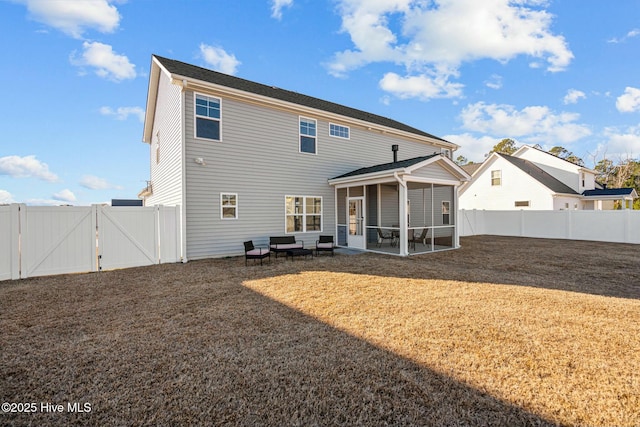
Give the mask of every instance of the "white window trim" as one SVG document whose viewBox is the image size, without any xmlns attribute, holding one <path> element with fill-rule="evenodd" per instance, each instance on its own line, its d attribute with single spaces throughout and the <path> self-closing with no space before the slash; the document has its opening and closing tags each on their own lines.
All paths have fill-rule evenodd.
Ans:
<svg viewBox="0 0 640 427">
<path fill-rule="evenodd" d="M 193 135 L 194 139 L 202 141 L 206 141 L 223 142 L 223 137 L 222 114 L 223 110 L 222 98 L 204 93 L 194 92 L 193 95 Z M 196 97 L 197 95 L 218 99 L 220 107 L 220 118 L 216 119 L 208 117 L 200 116 L 196 115 Z M 215 121 L 219 121 L 219 139 L 214 139 L 199 137 L 197 135 L 197 118 L 199 117 L 208 120 Z"/>
<path fill-rule="evenodd" d="M 304 116 L 299 116 L 298 125 L 298 143 L 299 153 L 309 155 L 318 155 L 318 123 L 317 119 L 312 118 Z M 301 147 L 302 143 L 301 139 L 304 135 L 304 137 L 309 137 L 311 136 L 301 134 L 300 127 L 302 119 L 306 121 L 313 121 L 315 124 L 315 152 L 311 153 L 302 151 Z"/>
<path fill-rule="evenodd" d="M 239 198 L 237 193 L 224 192 L 220 192 L 220 217 L 222 220 L 229 221 L 237 220 L 239 217 Z M 223 208 L 225 207 L 223 204 L 223 196 L 235 196 L 235 206 L 233 206 L 235 209 L 235 217 L 231 218 L 226 218 L 224 217 Z M 232 207 L 230 206 L 225 206 L 228 207 Z"/>
<path fill-rule="evenodd" d="M 294 195 L 285 195 L 284 200 L 284 228 L 285 234 L 289 235 L 303 233 L 322 233 L 324 228 L 324 221 L 323 217 L 324 213 L 324 201 L 322 196 Z M 299 216 L 300 214 L 287 214 L 287 198 L 303 198 L 303 211 L 302 215 L 303 221 L 302 220 L 303 230 L 301 231 L 295 231 L 291 232 L 287 231 L 287 217 L 292 216 Z M 320 230 L 314 230 L 306 231 L 306 219 L 307 215 L 306 210 L 306 198 L 319 198 L 321 201 L 320 224 Z M 310 214 L 308 215 L 318 216 L 318 214 Z"/>
<path fill-rule="evenodd" d="M 335 138 L 346 140 L 350 140 L 351 131 L 349 126 L 347 126 L 335 123 L 330 122 L 329 125 L 329 136 Z M 346 128 L 348 132 L 349 137 L 345 137 L 337 135 L 333 135 L 331 132 L 331 128 L 332 124 L 334 126 L 338 126 L 342 128 Z"/>
</svg>

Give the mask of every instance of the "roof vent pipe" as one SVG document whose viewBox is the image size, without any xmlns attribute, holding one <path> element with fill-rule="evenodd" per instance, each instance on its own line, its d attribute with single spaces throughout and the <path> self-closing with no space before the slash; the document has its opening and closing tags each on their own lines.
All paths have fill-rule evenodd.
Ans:
<svg viewBox="0 0 640 427">
<path fill-rule="evenodd" d="M 397 144 L 393 144 L 395 145 L 392 145 L 393 157 L 393 162 L 396 163 L 397 163 L 398 160 L 397 155 L 399 147 Z"/>
</svg>

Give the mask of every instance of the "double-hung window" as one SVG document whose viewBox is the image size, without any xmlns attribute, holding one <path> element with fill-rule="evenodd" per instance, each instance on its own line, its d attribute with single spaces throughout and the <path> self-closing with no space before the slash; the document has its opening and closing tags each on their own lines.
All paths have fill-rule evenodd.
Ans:
<svg viewBox="0 0 640 427">
<path fill-rule="evenodd" d="M 450 201 L 442 201 L 442 221 L 443 225 L 450 225 Z"/>
<path fill-rule="evenodd" d="M 345 126 L 330 123 L 330 136 L 336 137 L 338 138 L 349 139 L 350 137 L 350 128 Z"/>
<path fill-rule="evenodd" d="M 285 196 L 285 229 L 286 233 L 303 232 L 322 231 L 322 197 L 302 196 Z"/>
<path fill-rule="evenodd" d="M 317 123 L 315 119 L 311 119 L 303 117 L 299 117 L 299 129 L 300 139 L 299 152 L 306 153 L 317 154 Z"/>
<path fill-rule="evenodd" d="M 220 141 L 221 139 L 221 99 L 199 94 L 195 94 L 195 137 L 204 139 Z"/>
<path fill-rule="evenodd" d="M 492 170 L 491 173 L 491 185 L 494 186 L 500 186 L 501 184 L 501 170 Z"/>
<path fill-rule="evenodd" d="M 220 195 L 221 215 L 221 219 L 238 219 L 238 195 L 234 193 L 221 193 Z"/>
</svg>

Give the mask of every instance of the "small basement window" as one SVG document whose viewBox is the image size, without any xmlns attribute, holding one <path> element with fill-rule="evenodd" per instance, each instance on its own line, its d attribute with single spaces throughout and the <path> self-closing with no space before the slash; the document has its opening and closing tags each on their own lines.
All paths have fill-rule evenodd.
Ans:
<svg viewBox="0 0 640 427">
<path fill-rule="evenodd" d="M 515 207 L 530 207 L 530 201 L 515 201 Z"/>
</svg>

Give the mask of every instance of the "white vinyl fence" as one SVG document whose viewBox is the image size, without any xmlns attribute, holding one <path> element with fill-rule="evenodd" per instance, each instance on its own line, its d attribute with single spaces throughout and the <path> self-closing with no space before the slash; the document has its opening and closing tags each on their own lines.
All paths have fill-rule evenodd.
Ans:
<svg viewBox="0 0 640 427">
<path fill-rule="evenodd" d="M 14 279 L 57 274 L 87 272 L 164 263 L 178 262 L 181 258 L 180 239 L 179 208 L 162 206 L 150 207 L 116 207 L 96 205 L 81 207 L 34 207 L 21 204 L 14 204 L 0 207 L 0 280 Z"/>
<path fill-rule="evenodd" d="M 599 241 L 619 243 L 627 243 L 640 244 L 640 211 L 634 210 L 599 211 L 576 210 L 550 211 L 528 211 L 524 210 L 510 211 L 475 210 L 459 210 L 459 230 L 460 236 L 484 235 L 494 235 L 524 237 Z"/>
</svg>

